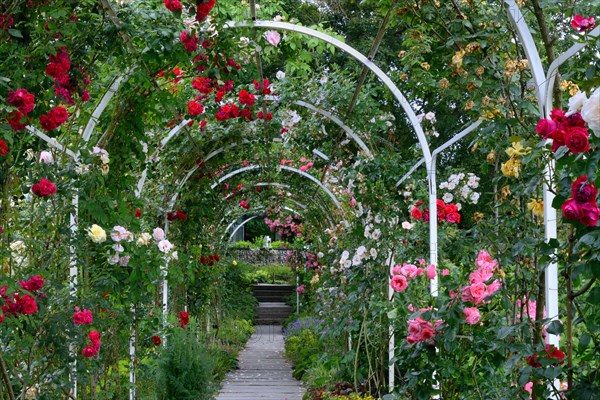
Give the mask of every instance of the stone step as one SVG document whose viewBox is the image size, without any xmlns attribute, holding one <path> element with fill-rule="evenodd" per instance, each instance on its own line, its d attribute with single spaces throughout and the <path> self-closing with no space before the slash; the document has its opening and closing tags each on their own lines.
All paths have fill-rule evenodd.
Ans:
<svg viewBox="0 0 600 400">
<path fill-rule="evenodd" d="M 293 310 L 292 307 L 282 302 L 261 302 L 258 306 L 255 311 L 256 317 L 256 324 L 263 325 L 269 325 L 280 324 L 290 316 Z"/>
<path fill-rule="evenodd" d="M 259 302 L 260 303 L 264 303 L 285 302 L 289 297 L 295 293 L 295 287 L 291 285 L 277 284 L 258 284 L 253 286 L 253 293 Z"/>
</svg>

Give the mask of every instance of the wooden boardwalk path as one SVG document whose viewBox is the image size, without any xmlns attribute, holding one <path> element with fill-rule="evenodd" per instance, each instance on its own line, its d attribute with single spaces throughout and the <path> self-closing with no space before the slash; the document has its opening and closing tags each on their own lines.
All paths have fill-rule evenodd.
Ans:
<svg viewBox="0 0 600 400">
<path fill-rule="evenodd" d="M 239 369 L 231 372 L 227 375 L 222 388 L 216 400 L 301 400 L 305 391 L 302 387 L 301 383 L 292 376 L 292 368 L 284 356 L 284 342 L 280 325 L 257 325 L 255 329 L 255 333 L 250 339 L 245 349 L 239 353 Z"/>
</svg>

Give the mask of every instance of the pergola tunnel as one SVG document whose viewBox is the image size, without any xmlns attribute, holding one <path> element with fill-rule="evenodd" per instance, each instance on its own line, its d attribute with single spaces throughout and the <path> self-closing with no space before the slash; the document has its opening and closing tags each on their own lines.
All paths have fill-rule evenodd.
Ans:
<svg viewBox="0 0 600 400">
<path fill-rule="evenodd" d="M 51 399 L 385 400 L 422 399 L 600 399 L 600 210 L 598 202 L 600 126 L 600 15 L 595 1 L 366 0 L 109 0 L 89 1 L 0 1 L 0 175 L 3 195 L 0 199 L 0 400 Z"/>
</svg>

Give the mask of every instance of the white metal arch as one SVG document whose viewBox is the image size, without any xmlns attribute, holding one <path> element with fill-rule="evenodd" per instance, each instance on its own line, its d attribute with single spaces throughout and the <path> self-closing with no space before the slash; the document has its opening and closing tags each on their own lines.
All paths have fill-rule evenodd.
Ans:
<svg viewBox="0 0 600 400">
<path fill-rule="evenodd" d="M 524 49 L 531 67 L 536 90 L 540 118 L 548 118 L 552 108 L 552 95 L 554 87 L 554 81 L 558 73 L 558 68 L 568 59 L 585 47 L 585 43 L 576 44 L 560 55 L 550 66 L 546 74 L 540 58 L 538 50 L 524 17 L 514 0 L 504 0 L 510 20 L 517 31 L 517 35 Z M 555 161 L 553 157 L 545 166 L 544 173 L 543 191 L 545 240 L 548 241 L 557 238 L 557 211 L 552 206 L 554 198 L 554 177 Z M 558 267 L 556 262 L 550 262 L 545 270 L 545 291 L 547 316 L 551 321 L 558 320 L 559 315 L 558 274 Z M 559 335 L 547 334 L 547 343 L 559 347 Z M 600 35 L 600 25 L 588 34 L 593 37 Z"/>
<path fill-rule="evenodd" d="M 292 103 L 293 104 L 304 107 L 313 111 L 325 117 L 343 129 L 347 136 L 356 142 L 360 148 L 364 151 L 368 158 L 372 159 L 373 155 L 362 139 L 356 135 L 354 131 L 343 122 L 339 118 L 333 114 L 329 112 L 304 101 L 299 100 Z"/>
<path fill-rule="evenodd" d="M 345 215 L 344 209 L 343 209 L 336 196 L 326 187 L 317 179 L 313 177 L 313 176 L 298 169 L 286 166 L 281 166 L 281 165 L 276 167 L 280 170 L 285 170 L 299 175 L 310 180 L 319 186 L 319 188 L 325 192 L 332 200 L 341 213 Z M 260 165 L 252 165 L 237 169 L 225 175 L 212 184 L 211 187 L 213 189 L 221 183 L 234 176 L 240 174 L 254 170 L 262 168 Z M 348 222 L 344 217 L 343 221 L 346 227 L 350 227 Z"/>
<path fill-rule="evenodd" d="M 244 21 L 242 22 L 231 22 L 224 25 L 225 28 L 246 28 L 277 29 L 295 32 L 314 37 L 332 45 L 343 51 L 354 58 L 372 71 L 384 84 L 391 92 L 404 110 L 415 132 L 425 158 L 428 163 L 431 159 L 431 154 L 425 134 L 410 104 L 399 89 L 387 75 L 374 63 L 361 53 L 352 47 L 329 35 L 310 28 L 285 22 L 260 20 L 251 22 Z"/>
<path fill-rule="evenodd" d="M 373 154 L 363 141 L 356 134 L 353 130 L 336 116 L 329 112 L 304 101 L 298 100 L 291 103 L 311 110 L 330 120 L 343 129 L 350 138 L 355 141 L 360 148 L 366 153 L 369 158 L 373 159 Z M 174 194 L 169 203 L 170 209 L 174 206 L 180 191 L 199 167 L 195 164 L 178 184 Z M 161 141 L 162 146 L 166 145 L 172 137 L 179 133 L 180 129 L 184 127 L 191 120 L 184 120 L 181 124 L 170 131 L 166 138 Z M 233 148 L 239 144 L 235 143 L 234 144 L 214 150 L 204 158 L 205 162 L 217 155 L 221 153 L 227 148 Z M 141 191 L 146 178 L 147 168 L 142 172 L 142 176 L 138 182 L 138 191 Z M 313 153 L 326 161 L 330 161 L 329 157 L 317 149 L 313 149 Z M 274 138 L 273 142 L 281 142 L 281 138 Z M 241 143 L 249 143 L 248 139 L 244 139 Z"/>
</svg>

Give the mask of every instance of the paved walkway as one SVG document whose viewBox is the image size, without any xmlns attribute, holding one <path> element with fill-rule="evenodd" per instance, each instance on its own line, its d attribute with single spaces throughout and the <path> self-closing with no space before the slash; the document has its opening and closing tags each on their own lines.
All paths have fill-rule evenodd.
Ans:
<svg viewBox="0 0 600 400">
<path fill-rule="evenodd" d="M 302 387 L 300 382 L 292 377 L 292 368 L 284 356 L 284 342 L 280 326 L 274 325 L 257 325 L 253 336 L 249 340 L 245 349 L 241 351 L 238 358 L 240 368 L 229 373 L 225 379 L 222 389 L 216 400 L 301 400 L 305 391 Z"/>
</svg>

